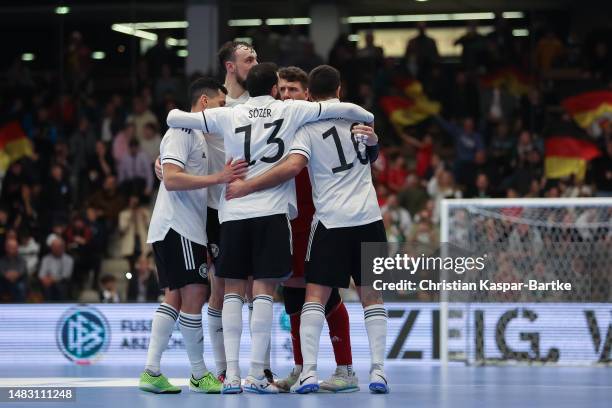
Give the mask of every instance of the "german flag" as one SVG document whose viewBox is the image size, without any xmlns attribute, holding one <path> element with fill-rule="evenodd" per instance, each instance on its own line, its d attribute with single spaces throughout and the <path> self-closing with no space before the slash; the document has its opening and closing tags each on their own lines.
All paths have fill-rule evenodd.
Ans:
<svg viewBox="0 0 612 408">
<path fill-rule="evenodd" d="M 556 179 L 575 175 L 578 180 L 583 180 L 586 173 L 587 163 L 601 154 L 597 146 L 588 141 L 569 136 L 559 136 L 548 138 L 545 142 L 545 174 L 547 178 Z"/>
<path fill-rule="evenodd" d="M 603 119 L 608 119 L 612 118 L 612 91 L 603 90 L 601 91 L 595 91 L 587 92 L 566 98 L 562 101 L 562 105 L 566 111 L 570 114 L 578 125 L 583 128 L 589 128 L 593 123 Z"/>
<path fill-rule="evenodd" d="M 28 139 L 21 126 L 17 121 L 12 121 L 5 124 L 0 127 L 0 170 L 4 173 L 11 163 L 25 156 L 32 156 L 32 146 L 30 140 Z"/>
<path fill-rule="evenodd" d="M 417 80 L 397 79 L 395 82 L 396 87 L 404 91 L 405 96 L 390 96 L 382 97 L 380 101 L 381 107 L 399 132 L 403 127 L 416 125 L 431 116 L 439 113 L 441 108 L 439 102 L 430 100 L 423 90 L 421 83 Z"/>
<path fill-rule="evenodd" d="M 520 96 L 526 94 L 529 90 L 533 83 L 533 78 L 523 72 L 519 69 L 514 67 L 505 67 L 499 69 L 492 73 L 481 77 L 481 84 L 486 87 L 494 87 L 505 88 L 511 95 Z"/>
</svg>

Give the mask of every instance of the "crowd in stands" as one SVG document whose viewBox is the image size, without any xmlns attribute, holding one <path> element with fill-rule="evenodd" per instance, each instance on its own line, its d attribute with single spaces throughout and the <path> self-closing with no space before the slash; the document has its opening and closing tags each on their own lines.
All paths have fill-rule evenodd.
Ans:
<svg viewBox="0 0 612 408">
<path fill-rule="evenodd" d="M 559 105 L 564 87 L 611 89 L 612 67 L 609 38 L 593 35 L 580 42 L 575 37 L 560 38 L 553 29 L 543 29 L 526 37 L 514 37 L 504 19 L 497 19 L 494 31 L 485 36 L 478 33 L 476 24 L 468 24 L 466 34 L 456 40 L 462 47 L 460 62 L 449 62 L 439 55 L 436 41 L 428 36 L 426 24 L 420 24 L 418 34 L 407 43 L 403 58 L 388 58 L 369 32 L 362 48 L 340 35 L 326 59 L 315 54 L 313 43 L 297 29 L 282 37 L 265 25 L 250 33 L 260 61 L 275 61 L 283 66 L 295 65 L 307 70 L 326 62 L 341 70 L 343 98 L 360 104 L 376 114 L 376 125 L 383 149 L 372 169 L 389 241 L 429 247 L 439 244 L 440 201 L 445 198 L 612 196 L 612 128 L 608 123 L 596 132 L 580 129 Z M 157 185 L 153 167 L 165 125 L 166 112 L 184 105 L 187 81 L 162 43 L 140 58 L 131 86 L 102 95 L 95 90 L 100 79 L 92 68 L 90 51 L 81 35 L 74 32 L 67 46 L 65 78 L 37 74 L 17 59 L 8 73 L 0 108 L 2 121 L 18 121 L 32 144 L 32 154 L 10 164 L 3 175 L 0 199 L 0 302 L 76 301 L 84 289 L 95 290 L 103 302 L 156 300 L 158 293 L 146 234 Z M 586 178 L 550 179 L 544 174 L 544 138 L 560 133 L 581 135 L 599 146 L 602 154 L 591 162 Z M 397 78 L 419 81 L 426 96 L 440 104 L 440 111 L 410 126 L 395 127 L 378 103 L 381 97 L 402 93 L 395 85 Z M 516 94 L 502 87 L 484 86 L 479 78 L 509 65 L 525 72 L 531 77 L 527 92 Z M 126 277 L 101 274 L 102 261 L 112 256 L 128 260 L 130 278 L 125 293 L 118 292 L 118 280 Z M 66 86 L 57 88 L 60 79 Z"/>
</svg>

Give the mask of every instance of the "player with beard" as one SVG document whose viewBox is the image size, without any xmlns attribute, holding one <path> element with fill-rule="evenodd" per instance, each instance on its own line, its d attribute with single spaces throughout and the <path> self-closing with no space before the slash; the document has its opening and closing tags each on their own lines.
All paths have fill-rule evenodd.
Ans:
<svg viewBox="0 0 612 408">
<path fill-rule="evenodd" d="M 208 329 L 214 356 L 217 377 L 224 382 L 227 366 L 225 355 L 222 322 L 222 312 L 225 287 L 223 278 L 217 277 L 220 236 L 220 226 L 218 212 L 222 186 L 216 185 L 208 187 L 207 230 L 209 255 L 214 266 L 209 275 L 211 279 L 211 293 L 208 305 Z M 246 42 L 230 41 L 222 45 L 218 52 L 218 60 L 225 73 L 224 87 L 227 91 L 225 106 L 231 107 L 244 103 L 249 97 L 245 84 L 248 73 L 253 66 L 257 65 L 257 55 L 253 47 Z M 223 137 L 217 134 L 206 133 L 205 136 L 209 152 L 209 167 L 212 172 L 220 171 L 225 163 L 225 153 Z M 267 351 L 265 362 L 265 375 L 272 383 L 273 375 L 270 366 L 270 350 Z M 156 163 L 156 174 L 162 181 L 161 166 L 158 159 Z M 250 317 L 252 312 L 252 302 L 248 303 Z M 248 299 L 252 298 L 250 288 L 247 293 Z"/>
<path fill-rule="evenodd" d="M 310 232 L 310 228 L 315 210 L 312 198 L 312 192 L 307 168 L 305 166 L 295 178 L 296 195 L 298 211 L 298 217 L 291 221 L 293 251 L 292 258 L 292 277 L 282 283 L 285 309 L 290 319 L 292 345 L 295 366 L 287 377 L 275 383 L 281 392 L 288 392 L 298 379 L 303 367 L 303 361 L 300 342 L 300 315 L 305 300 L 306 288 L 304 277 L 304 265 Z M 337 288 L 334 288 L 325 307 L 325 314 L 329 329 L 329 334 L 332 344 L 337 365 L 336 370 L 332 376 L 320 384 L 320 391 L 337 392 L 354 392 L 359 390 L 358 380 L 352 368 L 352 359 L 350 335 L 349 315 Z M 279 69 L 279 92 L 282 100 L 308 100 L 308 74 L 298 67 L 287 67 Z"/>
</svg>

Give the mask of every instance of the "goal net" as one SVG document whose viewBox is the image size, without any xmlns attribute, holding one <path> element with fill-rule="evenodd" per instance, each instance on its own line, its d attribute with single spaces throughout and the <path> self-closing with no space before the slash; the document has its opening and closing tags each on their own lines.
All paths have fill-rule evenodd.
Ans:
<svg viewBox="0 0 612 408">
<path fill-rule="evenodd" d="M 468 253 L 486 260 L 484 269 L 458 275 L 452 271 L 441 270 L 439 279 L 448 281 L 459 280 L 475 289 L 460 291 L 446 290 L 440 292 L 440 355 L 442 365 L 456 360 L 473 364 L 515 363 L 566 364 L 610 364 L 612 339 L 612 198 L 583 198 L 579 199 L 511 199 L 444 200 L 441 207 L 440 239 L 442 255 Z"/>
</svg>

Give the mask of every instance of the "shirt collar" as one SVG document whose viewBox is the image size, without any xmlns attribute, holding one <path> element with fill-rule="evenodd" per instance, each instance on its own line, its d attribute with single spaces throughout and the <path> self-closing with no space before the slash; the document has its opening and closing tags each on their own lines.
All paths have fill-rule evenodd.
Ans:
<svg viewBox="0 0 612 408">
<path fill-rule="evenodd" d="M 329 99 L 324 101 L 319 101 L 322 103 L 338 103 L 341 101 L 337 98 L 331 98 L 333 99 Z"/>
<path fill-rule="evenodd" d="M 269 102 L 274 101 L 276 99 L 269 95 L 260 95 L 262 96 L 250 97 L 245 103 L 245 104 L 254 105 L 258 105 Z"/>
</svg>

